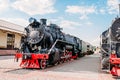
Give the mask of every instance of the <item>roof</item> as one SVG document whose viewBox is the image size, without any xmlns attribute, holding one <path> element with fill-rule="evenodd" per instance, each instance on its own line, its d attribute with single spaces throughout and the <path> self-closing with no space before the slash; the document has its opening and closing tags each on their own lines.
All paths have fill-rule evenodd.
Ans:
<svg viewBox="0 0 120 80">
<path fill-rule="evenodd" d="M 2 20 L 0 20 L 0 29 L 13 32 L 17 33 L 24 34 L 24 27 L 13 23 Z"/>
</svg>

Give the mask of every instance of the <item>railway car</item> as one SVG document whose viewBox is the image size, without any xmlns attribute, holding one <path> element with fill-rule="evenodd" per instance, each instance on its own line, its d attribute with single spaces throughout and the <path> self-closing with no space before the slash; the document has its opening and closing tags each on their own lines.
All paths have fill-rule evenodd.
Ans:
<svg viewBox="0 0 120 80">
<path fill-rule="evenodd" d="M 109 70 L 112 75 L 115 76 L 120 76 L 120 18 L 119 17 L 115 18 L 115 19 L 109 29 L 108 29 L 101 34 L 101 66 L 102 70 Z"/>
<path fill-rule="evenodd" d="M 87 43 L 86 42 L 82 40 L 82 52 L 83 54 L 87 54 Z"/>
<path fill-rule="evenodd" d="M 82 45 L 82 49 L 81 53 L 84 55 L 89 55 L 94 53 L 94 47 L 89 43 L 82 40 L 81 39 Z"/>
<path fill-rule="evenodd" d="M 94 46 L 89 43 L 88 42 L 87 48 L 88 46 L 87 53 L 89 55 L 94 54 L 95 48 L 95 46 Z"/>
<path fill-rule="evenodd" d="M 15 57 L 18 61 L 19 58 L 23 58 L 22 59 L 20 66 L 23 68 L 39 68 L 43 69 L 47 67 L 49 65 L 53 65 L 58 64 L 62 62 L 68 61 L 72 59 L 77 59 L 79 57 L 83 56 L 82 52 L 81 54 L 82 48 L 82 43 L 80 39 L 74 36 L 67 34 L 63 33 L 61 28 L 58 25 L 54 24 L 47 25 L 46 22 L 48 20 L 44 19 L 40 19 L 40 21 L 35 20 L 37 19 L 31 18 L 29 20 L 30 24 L 25 28 L 26 33 L 27 34 L 23 36 L 21 42 L 21 46 L 17 53 L 16 53 Z"/>
</svg>

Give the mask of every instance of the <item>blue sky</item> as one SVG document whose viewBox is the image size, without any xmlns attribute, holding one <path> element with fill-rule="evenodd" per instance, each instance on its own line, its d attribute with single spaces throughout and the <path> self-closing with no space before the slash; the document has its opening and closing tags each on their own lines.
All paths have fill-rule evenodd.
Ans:
<svg viewBox="0 0 120 80">
<path fill-rule="evenodd" d="M 85 41 L 86 41 L 94 45 L 99 45 L 100 40 L 99 38 L 100 34 L 108 28 L 110 27 L 112 21 L 118 14 L 118 5 L 120 2 L 120 0 L 0 0 L 0 19 L 5 20 L 10 22 L 15 23 L 24 27 L 26 27 L 28 24 L 28 19 L 31 17 L 33 17 L 37 19 L 38 21 L 40 18 L 44 18 L 48 19 L 48 24 L 51 23 L 55 23 L 62 27 L 64 32 L 69 34 L 74 35 Z"/>
</svg>

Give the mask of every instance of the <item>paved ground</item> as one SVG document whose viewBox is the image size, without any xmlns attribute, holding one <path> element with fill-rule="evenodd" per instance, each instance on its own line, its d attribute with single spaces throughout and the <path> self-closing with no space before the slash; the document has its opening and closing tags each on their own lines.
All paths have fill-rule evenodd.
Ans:
<svg viewBox="0 0 120 80">
<path fill-rule="evenodd" d="M 99 54 L 96 54 L 92 55 L 86 56 L 77 60 L 73 60 L 69 62 L 68 62 L 58 65 L 52 67 L 50 66 L 46 69 L 45 70 L 33 69 L 22 69 L 19 67 L 19 63 L 21 62 L 14 62 L 14 59 L 0 60 L 0 80 L 115 80 L 115 78 L 113 78 L 110 74 L 103 72 L 101 72 L 100 67 L 100 61 Z M 117 80 L 119 80 L 118 78 Z"/>
<path fill-rule="evenodd" d="M 15 58 L 13 57 L 15 56 L 0 56 L 0 60 L 11 59 Z"/>
</svg>

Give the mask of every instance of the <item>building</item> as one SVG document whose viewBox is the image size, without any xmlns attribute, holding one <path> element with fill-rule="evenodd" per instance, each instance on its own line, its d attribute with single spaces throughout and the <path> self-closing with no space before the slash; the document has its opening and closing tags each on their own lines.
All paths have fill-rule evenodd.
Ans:
<svg viewBox="0 0 120 80">
<path fill-rule="evenodd" d="M 20 47 L 21 36 L 24 34 L 24 27 L 19 25 L 14 24 L 3 20 L 0 20 L 0 53 L 1 55 L 4 49 L 4 53 L 6 49 L 7 50 L 13 50 Z"/>
</svg>

